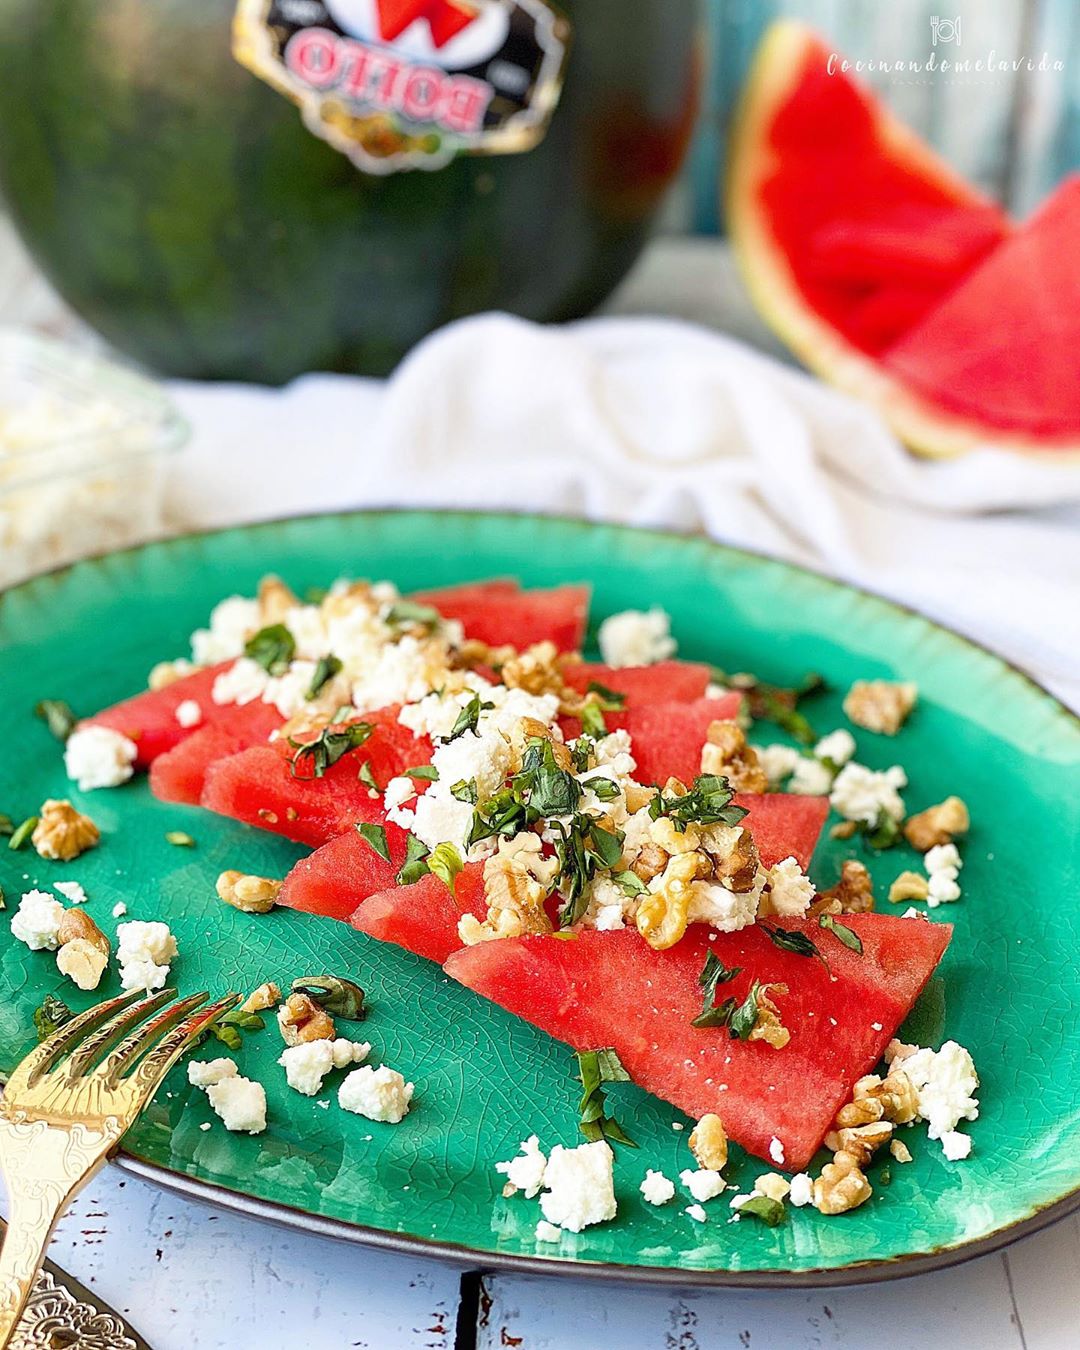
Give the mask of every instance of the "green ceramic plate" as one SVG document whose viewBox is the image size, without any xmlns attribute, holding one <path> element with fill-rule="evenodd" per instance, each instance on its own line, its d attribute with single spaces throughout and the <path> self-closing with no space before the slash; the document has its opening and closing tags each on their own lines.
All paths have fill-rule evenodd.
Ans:
<svg viewBox="0 0 1080 1350">
<path fill-rule="evenodd" d="M 1 853 L 0 876 L 10 908 L 25 888 L 74 877 L 87 886 L 90 913 L 111 933 L 113 904 L 123 898 L 132 917 L 168 919 L 180 942 L 174 976 L 183 990 L 239 988 L 325 971 L 354 972 L 372 998 L 363 1036 L 418 1085 L 413 1112 L 400 1127 L 370 1123 L 285 1088 L 275 1029 L 247 1037 L 239 1062 L 267 1085 L 271 1126 L 261 1137 L 228 1135 L 178 1070 L 124 1143 L 129 1165 L 218 1202 L 326 1233 L 479 1263 L 693 1284 L 837 1283 L 923 1270 L 995 1247 L 1080 1203 L 1080 962 L 1080 724 L 1054 700 L 1001 660 L 914 614 L 811 573 L 700 540 L 561 520 L 461 514 L 379 513 L 298 519 L 171 541 L 90 561 L 17 587 L 0 601 L 0 744 L 4 745 L 0 808 L 19 820 L 48 796 L 69 794 L 101 824 L 103 846 L 71 865 L 43 862 L 30 850 Z M 231 591 L 249 593 L 266 570 L 281 572 L 299 591 L 344 573 L 392 578 L 403 588 L 513 573 L 532 586 L 583 578 L 595 585 L 594 614 L 655 602 L 671 612 L 682 653 L 786 682 L 818 669 L 838 691 L 814 710 L 821 731 L 841 724 L 840 693 L 858 676 L 917 679 L 922 700 L 906 731 L 895 741 L 860 733 L 859 758 L 877 768 L 899 760 L 908 768 L 912 810 L 956 791 L 970 803 L 975 824 L 965 853 L 964 900 L 943 913 L 957 928 L 942 969 L 911 1018 L 910 1034 L 936 1042 L 948 1034 L 971 1048 L 982 1076 L 982 1116 L 971 1126 L 974 1156 L 953 1166 L 913 1130 L 914 1165 L 892 1167 L 892 1185 L 855 1213 L 831 1220 L 798 1210 L 782 1228 L 730 1223 L 722 1200 L 703 1226 L 682 1213 L 686 1200 L 655 1210 L 637 1192 L 647 1166 L 674 1175 L 690 1161 L 678 1113 L 628 1084 L 611 1091 L 639 1150 L 620 1149 L 616 1163 L 618 1220 L 548 1246 L 535 1243 L 536 1202 L 502 1198 L 493 1165 L 533 1131 L 545 1145 L 576 1142 L 575 1088 L 569 1051 L 448 981 L 438 968 L 332 922 L 285 911 L 254 919 L 221 905 L 212 882 L 225 866 L 280 876 L 304 850 L 203 812 L 156 803 L 143 782 L 80 796 L 65 783 L 58 745 L 30 712 L 36 699 L 51 695 L 87 712 L 138 689 L 153 661 L 180 653 L 215 601 Z M 70 997 L 49 953 L 31 953 L 0 925 L 0 1069 L 8 1070 L 32 1044 L 31 1014 L 48 990 Z M 813 862 L 818 883 L 831 885 L 848 844 L 825 843 Z M 871 861 L 879 885 L 916 859 L 900 848 Z M 731 1175 L 745 1186 L 762 1168 L 738 1154 Z M 198 842 L 192 851 L 165 843 L 167 829 L 188 830 Z"/>
</svg>

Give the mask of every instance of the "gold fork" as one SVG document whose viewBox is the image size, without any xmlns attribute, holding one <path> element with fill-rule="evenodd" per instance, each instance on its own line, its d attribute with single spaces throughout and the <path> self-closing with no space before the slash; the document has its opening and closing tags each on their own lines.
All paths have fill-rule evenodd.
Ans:
<svg viewBox="0 0 1080 1350">
<path fill-rule="evenodd" d="M 234 993 L 204 1007 L 209 994 L 197 993 L 172 1004 L 177 991 L 166 989 L 148 998 L 139 991 L 107 1000 L 73 1018 L 29 1054 L 13 1071 L 0 1099 L 0 1166 L 10 1201 L 8 1232 L 0 1253 L 0 1348 L 7 1346 L 30 1293 L 56 1223 L 71 1198 L 98 1170 L 157 1090 L 166 1074 L 202 1031 L 240 1000 Z"/>
</svg>

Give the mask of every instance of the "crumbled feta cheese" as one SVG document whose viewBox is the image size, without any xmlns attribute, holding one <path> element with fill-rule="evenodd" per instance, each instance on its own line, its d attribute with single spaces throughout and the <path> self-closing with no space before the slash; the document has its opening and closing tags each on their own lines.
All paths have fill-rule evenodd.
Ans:
<svg viewBox="0 0 1080 1350">
<path fill-rule="evenodd" d="M 545 1190 L 540 1199 L 543 1215 L 550 1222 L 573 1232 L 579 1232 L 588 1226 L 614 1218 L 617 1211 L 613 1185 L 613 1155 L 610 1146 L 603 1139 L 568 1149 L 557 1144 L 551 1151 L 544 1177 Z"/>
<path fill-rule="evenodd" d="M 69 778 L 75 780 L 80 790 L 87 791 L 97 788 L 118 786 L 132 777 L 138 747 L 131 740 L 109 727 L 90 725 L 76 729 L 67 740 L 64 753 L 65 770 Z"/>
<path fill-rule="evenodd" d="M 562 1230 L 558 1227 L 542 1219 L 536 1223 L 535 1234 L 536 1240 L 542 1242 L 556 1242 L 560 1241 L 562 1234 Z"/>
<path fill-rule="evenodd" d="M 509 1186 L 524 1192 L 526 1197 L 531 1199 L 538 1193 L 543 1185 L 547 1159 L 539 1147 L 538 1135 L 533 1134 L 519 1145 L 519 1155 L 509 1160 L 497 1163 L 494 1170 L 506 1176 Z"/>
<path fill-rule="evenodd" d="M 769 1148 L 769 1156 L 776 1164 L 782 1166 L 785 1161 L 785 1154 L 784 1147 L 779 1137 L 773 1136 L 770 1141 Z"/>
<path fill-rule="evenodd" d="M 30 950 L 55 950 L 58 945 L 58 929 L 65 913 L 64 906 L 48 893 L 36 889 L 22 894 L 18 909 L 11 919 L 11 932 L 13 937 L 27 945 Z"/>
<path fill-rule="evenodd" d="M 612 667 L 645 666 L 667 659 L 675 654 L 677 645 L 670 632 L 670 617 L 658 606 L 647 611 L 627 610 L 610 616 L 601 623 L 598 633 L 598 642 L 604 662 Z"/>
<path fill-rule="evenodd" d="M 175 710 L 175 719 L 182 728 L 188 729 L 196 727 L 203 719 L 202 709 L 195 699 L 185 699 L 178 704 Z"/>
<path fill-rule="evenodd" d="M 769 898 L 773 912 L 782 917 L 803 917 L 816 894 L 814 885 L 805 874 L 794 857 L 789 857 L 769 868 L 768 875 L 770 889 Z"/>
<path fill-rule="evenodd" d="M 796 1174 L 791 1178 L 790 1189 L 788 1197 L 790 1203 L 796 1207 L 802 1207 L 813 1202 L 813 1181 L 808 1173 L 803 1172 Z"/>
<path fill-rule="evenodd" d="M 220 706 L 233 704 L 242 706 L 262 699 L 271 677 L 259 663 L 246 657 L 241 657 L 230 667 L 217 676 L 212 687 L 211 696 L 214 703 Z"/>
<path fill-rule="evenodd" d="M 695 1221 L 699 1223 L 705 1223 L 707 1220 L 707 1215 L 705 1209 L 699 1204 L 694 1204 L 687 1207 L 684 1212 Z"/>
<path fill-rule="evenodd" d="M 396 809 L 417 796 L 416 789 L 412 779 L 402 776 L 391 778 L 385 788 L 385 806 L 388 811 Z"/>
<path fill-rule="evenodd" d="M 972 1143 L 970 1136 L 958 1131 L 944 1131 L 940 1138 L 945 1158 L 950 1161 L 957 1161 L 965 1159 L 970 1155 Z"/>
<path fill-rule="evenodd" d="M 206 1093 L 212 1107 L 229 1131 L 256 1134 L 266 1130 L 266 1095 L 262 1084 L 239 1075 L 231 1075 L 207 1086 Z"/>
<path fill-rule="evenodd" d="M 122 987 L 127 990 L 144 990 L 148 992 L 163 987 L 168 977 L 170 965 L 177 955 L 177 944 L 168 926 L 162 922 L 133 920 L 117 925 L 118 949 L 117 953 Z"/>
<path fill-rule="evenodd" d="M 800 757 L 787 785 L 787 791 L 800 795 L 824 796 L 829 793 L 833 783 L 833 773 L 827 766 L 816 759 L 805 757 Z"/>
<path fill-rule="evenodd" d="M 305 1042 L 285 1048 L 277 1063 L 285 1068 L 287 1085 L 304 1095 L 314 1096 L 322 1089 L 323 1081 L 332 1069 L 362 1062 L 370 1052 L 370 1044 L 353 1042 L 345 1038 L 323 1039 Z"/>
<path fill-rule="evenodd" d="M 877 772 L 853 761 L 843 767 L 833 783 L 830 799 L 831 805 L 846 819 L 873 826 L 883 814 L 896 821 L 902 820 L 906 810 L 898 791 L 907 785 L 907 777 L 902 767 L 894 766 L 882 772 Z"/>
<path fill-rule="evenodd" d="M 768 746 L 756 747 L 759 763 L 771 786 L 778 786 L 794 772 L 802 757 L 796 749 L 782 744 L 773 744 Z"/>
<path fill-rule="evenodd" d="M 954 902 L 960 898 L 961 892 L 959 885 L 953 877 L 941 872 L 931 873 L 929 880 L 927 901 L 929 908 L 934 908 L 941 904 Z"/>
<path fill-rule="evenodd" d="M 930 1139 L 939 1139 L 954 1129 L 961 1119 L 974 1120 L 979 1115 L 976 1091 L 980 1082 L 970 1053 L 956 1042 L 949 1039 L 937 1052 L 921 1047 L 910 1055 L 899 1056 L 899 1042 L 892 1041 L 886 1051 L 886 1059 L 891 1064 L 895 1062 L 909 1078 L 917 1094 L 919 1117 L 928 1122 Z"/>
<path fill-rule="evenodd" d="M 128 908 L 125 902 L 120 901 L 112 908 L 112 916 L 115 918 L 119 918 L 123 916 L 128 912 Z"/>
<path fill-rule="evenodd" d="M 87 902 L 87 893 L 81 884 L 76 881 L 61 881 L 53 883 L 55 890 L 65 897 L 71 904 L 83 904 Z"/>
<path fill-rule="evenodd" d="M 928 850 L 924 857 L 924 865 L 929 874 L 951 870 L 954 876 L 962 866 L 962 861 L 958 850 L 954 842 L 943 845 L 937 845 Z"/>
<path fill-rule="evenodd" d="M 712 1169 L 688 1170 L 680 1171 L 680 1180 L 696 1201 L 705 1202 L 720 1194 L 726 1187 L 720 1172 Z"/>
<path fill-rule="evenodd" d="M 851 733 L 842 728 L 834 731 L 818 741 L 813 752 L 816 759 L 827 761 L 839 769 L 851 760 L 856 750 L 856 743 Z"/>
<path fill-rule="evenodd" d="M 222 1057 L 207 1061 L 189 1061 L 187 1068 L 188 1082 L 197 1087 L 208 1087 L 238 1074 L 238 1068 L 236 1062 L 226 1057 Z"/>
<path fill-rule="evenodd" d="M 197 665 L 215 665 L 241 655 L 247 638 L 257 631 L 260 625 L 258 602 L 236 595 L 222 600 L 211 612 L 208 629 L 197 629 L 191 636 L 192 658 Z"/>
<path fill-rule="evenodd" d="M 675 1195 L 675 1187 L 673 1182 L 661 1172 L 649 1168 L 640 1186 L 641 1193 L 647 1203 L 651 1205 L 658 1206 L 668 1203 Z"/>
<path fill-rule="evenodd" d="M 287 720 L 302 712 L 314 711 L 317 705 L 307 697 L 315 674 L 316 666 L 313 661 L 299 660 L 292 662 L 284 673 L 267 679 L 261 696 L 262 702 L 274 706 Z M 337 683 L 331 679 L 320 692 L 328 698 L 338 689 Z M 339 698 L 333 700 L 336 705 L 347 704 L 347 689 L 341 686 Z"/>
<path fill-rule="evenodd" d="M 907 919 L 921 919 L 925 920 L 929 917 L 924 913 L 913 906 L 909 906 L 909 908 L 902 913 L 900 917 Z"/>
<path fill-rule="evenodd" d="M 400 1073 L 384 1065 L 376 1069 L 368 1064 L 350 1073 L 341 1084 L 338 1094 L 339 1103 L 342 1108 L 375 1121 L 398 1124 L 408 1112 L 415 1085 L 406 1082 Z"/>
</svg>

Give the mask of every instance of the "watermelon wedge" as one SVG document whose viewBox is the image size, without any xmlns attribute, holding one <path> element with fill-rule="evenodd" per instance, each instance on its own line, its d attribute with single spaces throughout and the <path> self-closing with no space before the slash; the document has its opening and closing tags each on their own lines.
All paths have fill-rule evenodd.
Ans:
<svg viewBox="0 0 1080 1350">
<path fill-rule="evenodd" d="M 467 637 L 495 646 L 509 644 L 520 649 L 545 640 L 553 641 L 561 652 L 579 651 L 584 641 L 590 594 L 589 587 L 582 585 L 565 585 L 546 590 L 522 590 L 516 581 L 493 580 L 416 593 L 411 599 L 435 607 L 445 618 L 461 621 Z"/>
<path fill-rule="evenodd" d="M 998 206 L 959 176 L 884 107 L 869 90 L 830 63 L 830 46 L 808 28 L 786 19 L 768 29 L 746 87 L 729 154 L 727 220 L 737 260 L 760 312 L 807 366 L 877 407 L 914 451 L 947 456 L 987 443 L 1025 451 L 1080 452 L 1080 403 L 1073 355 L 1080 339 L 1080 250 L 1080 194 L 1069 186 L 1014 239 L 1015 228 Z"/>
<path fill-rule="evenodd" d="M 357 822 L 384 823 L 384 799 L 359 778 L 360 767 L 367 763 L 376 782 L 381 785 L 407 769 L 430 761 L 431 747 L 426 738 L 416 738 L 397 722 L 397 707 L 365 715 L 364 720 L 376 726 L 364 746 L 346 753 L 319 778 L 294 777 L 289 762 L 290 749 L 284 742 L 252 747 L 208 765 L 200 803 L 209 810 L 282 835 L 298 842 L 319 845 L 351 828 Z"/>
<path fill-rule="evenodd" d="M 613 691 L 626 696 L 628 706 L 656 703 L 692 702 L 704 697 L 711 678 L 711 670 L 707 665 L 677 660 L 665 660 L 649 666 L 615 668 L 599 663 L 584 662 L 568 664 L 563 674 L 566 684 L 583 694 L 593 681 Z"/>
<path fill-rule="evenodd" d="M 738 712 L 741 697 L 736 693 L 729 693 L 715 699 L 699 698 L 692 701 L 635 704 L 629 701 L 624 710 L 604 713 L 607 730 L 626 729 L 632 737 L 632 752 L 637 763 L 635 778 L 644 783 L 664 783 L 671 775 L 689 784 L 701 770 L 701 756 L 709 725 L 715 720 L 732 719 Z M 559 719 L 564 736 L 568 740 L 580 734 L 580 720 L 568 717 Z"/>
<path fill-rule="evenodd" d="M 364 898 L 395 887 L 395 878 L 405 859 L 406 834 L 398 825 L 388 821 L 384 825 L 390 861 L 386 861 L 353 828 L 333 839 L 296 864 L 286 878 L 277 900 L 281 906 L 345 921 Z M 413 887 L 400 887 L 396 893 L 408 892 Z"/>
<path fill-rule="evenodd" d="M 951 937 L 951 926 L 868 914 L 844 919 L 863 941 L 863 955 L 856 955 L 812 923 L 785 920 L 783 927 L 804 932 L 827 954 L 831 976 L 818 961 L 779 950 L 758 924 L 734 934 L 711 935 L 698 928 L 668 951 L 654 952 L 634 932 L 581 932 L 575 941 L 532 936 L 484 943 L 452 953 L 443 967 L 453 978 L 579 1051 L 613 1046 L 634 1082 L 696 1118 L 713 1111 L 721 1116 L 729 1136 L 753 1154 L 792 1172 L 806 1168 L 857 1078 L 872 1070 L 939 962 Z M 698 1029 L 690 1024 L 703 1005 L 698 978 L 710 951 L 728 967 L 742 966 L 742 973 L 722 988 L 741 1002 L 753 979 L 788 987 L 774 998 L 792 1038 L 784 1049 L 732 1039 L 726 1028 Z"/>
<path fill-rule="evenodd" d="M 430 877 L 410 886 L 380 890 L 366 899 L 356 891 L 353 880 L 359 868 L 367 875 L 371 868 L 362 855 L 367 846 L 352 833 L 328 844 L 297 865 L 289 875 L 280 903 L 289 904 L 284 893 L 293 891 L 303 899 L 294 906 L 335 917 L 346 917 L 349 899 L 357 906 L 348 921 L 358 930 L 441 962 L 460 945 L 457 922 L 466 909 L 482 920 L 488 912 L 483 893 L 481 864 L 468 864 L 458 878 L 455 896 L 452 900 L 445 885 L 429 886 Z M 806 870 L 828 811 L 827 799 L 780 794 L 759 796 L 744 794 L 735 799 L 749 811 L 744 823 L 757 840 L 763 866 L 768 866 L 794 855 Z"/>
</svg>

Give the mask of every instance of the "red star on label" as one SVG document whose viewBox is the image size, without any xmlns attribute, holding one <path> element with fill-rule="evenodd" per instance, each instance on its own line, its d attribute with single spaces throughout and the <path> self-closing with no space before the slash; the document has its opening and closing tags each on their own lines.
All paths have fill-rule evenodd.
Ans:
<svg viewBox="0 0 1080 1350">
<path fill-rule="evenodd" d="M 380 33 L 384 41 L 393 41 L 414 23 L 421 19 L 427 20 L 434 44 L 439 49 L 477 18 L 479 13 L 478 7 L 467 0 L 376 0 L 378 12 Z"/>
</svg>

